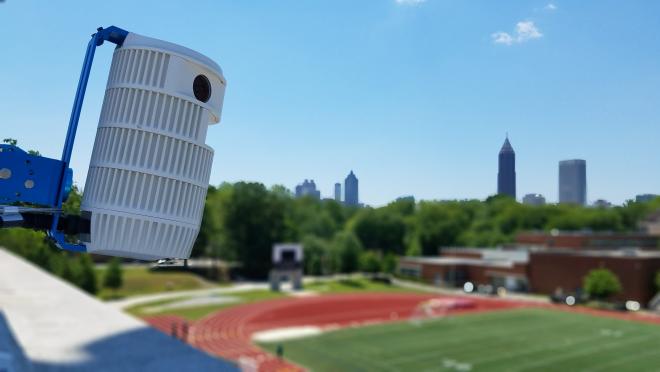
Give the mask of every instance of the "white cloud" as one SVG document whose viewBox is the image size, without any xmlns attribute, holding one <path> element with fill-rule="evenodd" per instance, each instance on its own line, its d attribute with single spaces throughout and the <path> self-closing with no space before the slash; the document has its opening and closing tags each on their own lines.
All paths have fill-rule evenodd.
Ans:
<svg viewBox="0 0 660 372">
<path fill-rule="evenodd" d="M 496 32 L 491 35 L 493 39 L 494 42 L 500 44 L 511 45 L 514 41 L 513 37 L 509 34 L 505 32 Z"/>
<path fill-rule="evenodd" d="M 506 32 L 498 31 L 490 35 L 494 43 L 498 44 L 511 45 L 515 43 L 522 43 L 534 39 L 540 38 L 544 35 L 540 31 L 535 25 L 533 21 L 521 21 L 516 24 L 515 32 L 513 35 Z"/>
<path fill-rule="evenodd" d="M 426 2 L 426 0 L 395 0 L 395 2 L 399 5 L 410 5 L 414 6 Z"/>
<path fill-rule="evenodd" d="M 543 36 L 542 34 L 534 24 L 532 21 L 525 21 L 521 22 L 518 22 L 516 26 L 517 40 L 518 42 L 522 42 L 533 39 L 540 38 Z"/>
<path fill-rule="evenodd" d="M 546 10 L 553 11 L 557 9 L 557 6 L 556 5 L 552 3 L 548 3 L 544 8 Z"/>
</svg>

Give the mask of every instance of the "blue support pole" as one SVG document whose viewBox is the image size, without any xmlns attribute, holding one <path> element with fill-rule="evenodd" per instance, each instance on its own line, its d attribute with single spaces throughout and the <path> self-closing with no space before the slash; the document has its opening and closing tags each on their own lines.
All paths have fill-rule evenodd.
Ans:
<svg viewBox="0 0 660 372">
<path fill-rule="evenodd" d="M 96 47 L 96 36 L 89 41 L 79 81 L 74 101 L 64 146 L 61 160 L 67 165 L 69 164 L 74 143 L 74 142 L 83 102 L 94 56 Z"/>
<path fill-rule="evenodd" d="M 62 154 L 63 167 L 59 183 L 59 190 L 57 195 L 55 208 L 60 208 L 68 195 L 72 180 L 72 172 L 69 166 L 74 143 L 85 94 L 90 74 L 96 47 L 102 45 L 105 40 L 109 41 L 115 44 L 119 47 L 124 41 L 129 32 L 114 26 L 105 29 L 101 28 L 97 29 L 97 33 L 93 34 L 91 39 L 88 44 L 77 88 Z M 53 223 L 48 235 L 55 240 L 57 245 L 65 249 L 79 251 L 85 251 L 84 246 L 79 244 L 70 244 L 65 241 L 64 234 L 57 230 L 60 213 L 55 213 L 53 217 Z"/>
</svg>

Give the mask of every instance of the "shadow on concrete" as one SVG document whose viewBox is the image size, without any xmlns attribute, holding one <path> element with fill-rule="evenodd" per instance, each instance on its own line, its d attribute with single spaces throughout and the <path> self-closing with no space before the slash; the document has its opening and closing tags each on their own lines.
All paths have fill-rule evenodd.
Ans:
<svg viewBox="0 0 660 372">
<path fill-rule="evenodd" d="M 34 360 L 28 359 L 14 336 L 4 315 L 0 311 L 0 371 L 21 372 L 36 372 L 45 371 L 52 372 L 93 371 L 137 371 L 141 372 L 170 371 L 239 371 L 238 367 L 232 363 L 209 355 L 165 334 L 148 327 L 117 334 L 110 337 L 104 338 L 84 346 L 78 351 L 85 356 L 79 361 L 73 362 L 57 362 Z"/>
<path fill-rule="evenodd" d="M 94 342 L 85 346 L 82 350 L 89 357 L 80 362 L 63 364 L 32 361 L 33 371 L 68 371 L 138 371 L 142 372 L 161 371 L 238 371 L 237 367 L 232 363 L 213 357 L 182 342 L 151 328 L 146 328 L 123 333 Z"/>
<path fill-rule="evenodd" d="M 3 313 L 0 310 L 0 371 L 17 371 L 15 372 L 31 371 L 30 364 L 22 349 L 16 340 L 12 331 Z"/>
</svg>

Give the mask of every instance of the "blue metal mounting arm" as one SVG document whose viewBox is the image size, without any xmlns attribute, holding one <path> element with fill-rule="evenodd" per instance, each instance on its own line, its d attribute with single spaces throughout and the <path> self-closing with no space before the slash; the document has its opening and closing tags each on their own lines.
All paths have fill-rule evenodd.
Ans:
<svg viewBox="0 0 660 372">
<path fill-rule="evenodd" d="M 129 32 L 114 26 L 104 29 L 99 27 L 96 33 L 92 37 L 88 44 L 76 92 L 61 159 L 63 164 L 58 191 L 54 207 L 60 209 L 63 203 L 66 199 L 72 185 L 72 171 L 69 166 L 74 143 L 83 102 L 94 56 L 96 47 L 102 45 L 106 41 L 116 44 L 118 47 L 122 45 Z M 53 220 L 53 224 L 48 234 L 53 239 L 60 248 L 77 251 L 85 251 L 84 245 L 66 243 L 63 232 L 57 229 L 59 217 L 59 213 L 55 213 Z"/>
<path fill-rule="evenodd" d="M 0 222 L 10 218 L 13 225 L 20 224 L 18 213 L 9 213 L 15 208 L 8 205 L 19 203 L 42 206 L 39 213 L 52 213 L 52 224 L 43 219 L 39 219 L 39 226 L 49 226 L 48 235 L 59 248 L 76 251 L 86 251 L 85 245 L 68 243 L 65 238 L 65 232 L 57 226 L 67 226 L 68 220 L 62 219 L 63 224 L 59 224 L 62 213 L 62 204 L 66 200 L 72 185 L 72 171 L 69 166 L 78 124 L 96 47 L 102 45 L 106 40 L 120 47 L 128 35 L 128 31 L 112 26 L 105 29 L 99 28 L 89 41 L 86 52 L 74 101 L 61 160 L 47 158 L 28 153 L 12 144 L 0 144 L 0 204 L 7 204 L 7 206 L 0 205 Z M 23 207 L 29 211 L 31 207 Z"/>
</svg>

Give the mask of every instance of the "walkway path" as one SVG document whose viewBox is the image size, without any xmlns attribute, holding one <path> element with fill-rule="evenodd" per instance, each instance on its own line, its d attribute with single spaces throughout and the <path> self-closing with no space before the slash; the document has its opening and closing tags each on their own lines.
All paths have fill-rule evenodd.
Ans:
<svg viewBox="0 0 660 372">
<path fill-rule="evenodd" d="M 107 301 L 108 304 L 120 309 L 125 309 L 136 306 L 153 302 L 170 300 L 185 297 L 207 297 L 214 294 L 227 294 L 258 290 L 269 290 L 270 286 L 268 282 L 247 282 L 235 284 L 227 287 L 220 287 L 181 291 L 176 291 L 152 294 L 132 296 L 118 300 L 111 300 Z M 312 282 L 327 281 L 351 278 L 357 277 L 343 274 L 341 275 L 322 277 L 304 277 L 304 283 Z M 286 292 L 290 292 L 291 288 L 290 283 L 284 283 L 282 290 Z"/>
<path fill-rule="evenodd" d="M 269 289 L 268 283 L 242 283 L 226 287 L 209 288 L 193 290 L 167 292 L 154 294 L 133 296 L 124 299 L 108 301 L 107 303 L 112 306 L 119 309 L 124 309 L 139 305 L 160 301 L 170 300 L 185 297 L 204 297 L 216 294 L 227 294 L 258 290 L 264 290 Z"/>
</svg>

